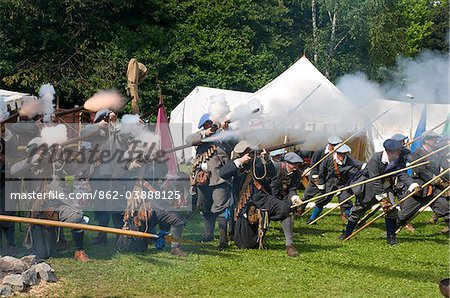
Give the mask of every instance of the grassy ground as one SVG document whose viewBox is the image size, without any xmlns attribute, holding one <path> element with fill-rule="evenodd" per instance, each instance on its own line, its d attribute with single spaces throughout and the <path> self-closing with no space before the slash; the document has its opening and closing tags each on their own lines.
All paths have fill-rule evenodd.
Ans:
<svg viewBox="0 0 450 298">
<path fill-rule="evenodd" d="M 417 230 L 414 234 L 403 231 L 399 237 L 399 245 L 391 247 L 384 242 L 384 222 L 379 221 L 350 241 L 343 243 L 337 240 L 342 227 L 336 212 L 313 226 L 305 226 L 303 217 L 295 221 L 295 241 L 301 255 L 297 258 L 286 257 L 284 247 L 284 240 L 279 223 L 272 222 L 268 233 L 266 250 L 240 250 L 234 247 L 222 252 L 216 248 L 217 243 L 200 247 L 188 246 L 184 248 L 192 254 L 186 258 L 175 258 L 166 251 L 157 251 L 152 247 L 144 254 L 131 254 L 117 253 L 113 247 L 111 234 L 108 245 L 97 248 L 89 245 L 94 233 L 87 232 L 87 250 L 95 262 L 84 264 L 74 261 L 70 252 L 49 260 L 61 281 L 44 289 L 44 295 L 66 297 L 78 296 L 89 297 L 156 297 L 211 296 L 234 297 L 389 297 L 440 297 L 437 281 L 449 276 L 449 238 L 438 233 L 444 224 L 425 225 L 431 213 L 427 212 L 415 220 Z M 202 233 L 201 219 L 196 217 L 187 224 L 186 239 L 198 239 Z M 70 233 L 66 232 L 71 244 Z"/>
</svg>

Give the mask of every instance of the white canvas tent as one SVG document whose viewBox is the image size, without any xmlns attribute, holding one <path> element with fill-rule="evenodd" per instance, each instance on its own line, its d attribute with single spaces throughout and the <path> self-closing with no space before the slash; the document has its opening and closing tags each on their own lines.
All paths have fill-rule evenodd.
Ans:
<svg viewBox="0 0 450 298">
<path fill-rule="evenodd" d="M 285 71 L 271 82 L 253 94 L 250 99 L 257 99 L 264 107 L 264 113 L 284 117 L 290 114 L 295 114 L 296 127 L 305 129 L 308 131 L 321 131 L 325 130 L 334 132 L 338 129 L 342 129 L 342 125 L 335 127 L 334 124 L 342 124 L 342 120 L 354 111 L 354 107 L 346 97 L 341 93 L 339 89 L 324 76 L 304 55 Z M 349 127 L 351 130 L 358 121 L 355 120 Z M 304 99 L 309 95 L 308 99 Z"/>
<path fill-rule="evenodd" d="M 0 89 L 0 99 L 4 101 L 6 106 L 11 110 L 15 110 L 21 107 L 22 104 L 27 101 L 36 99 L 36 97 L 29 94 L 16 92 L 7 90 Z"/>
<path fill-rule="evenodd" d="M 198 123 L 202 115 L 208 112 L 208 108 L 214 96 L 223 95 L 230 107 L 231 110 L 246 100 L 252 93 L 213 88 L 197 86 L 188 96 L 173 109 L 170 115 L 170 123 L 174 146 L 179 146 L 184 144 L 187 136 L 198 130 Z M 195 152 L 194 148 L 188 148 L 177 152 L 177 157 L 180 162 L 189 162 Z"/>
<path fill-rule="evenodd" d="M 375 151 L 381 151 L 383 141 L 389 138 L 396 133 L 401 133 L 405 135 L 414 137 L 415 132 L 421 117 L 425 104 L 421 103 L 413 104 L 411 107 L 411 103 L 389 100 L 383 100 L 379 99 L 371 104 L 371 109 L 378 110 L 392 108 L 387 116 L 382 118 L 373 125 L 372 134 Z M 438 125 L 447 119 L 450 111 L 450 105 L 446 104 L 426 104 L 427 109 L 426 126 L 426 130 L 431 129 Z M 435 131 L 441 133 L 443 128 L 441 127 Z"/>
<path fill-rule="evenodd" d="M 287 114 L 294 123 L 290 123 L 303 134 L 310 133 L 316 137 L 306 146 L 314 150 L 318 143 L 323 143 L 328 135 L 332 133 L 354 131 L 360 120 L 355 115 L 353 106 L 348 100 L 306 57 L 302 57 L 276 78 L 253 94 L 250 93 L 203 87 L 197 87 L 172 111 L 170 119 L 171 125 L 178 124 L 184 124 L 182 128 L 171 126 L 175 146 L 184 144 L 185 139 L 188 134 L 197 131 L 197 125 L 200 118 L 203 114 L 208 112 L 208 107 L 213 96 L 223 94 L 231 109 L 232 110 L 241 104 L 256 100 L 263 105 L 263 115 L 279 116 L 285 120 Z M 177 152 L 177 157 L 180 162 L 189 162 L 195 150 L 186 150 Z M 299 104 L 309 95 L 308 99 L 299 107 Z M 351 120 L 347 119 L 349 115 L 353 116 Z M 348 125 L 343 127 L 342 123 Z"/>
</svg>

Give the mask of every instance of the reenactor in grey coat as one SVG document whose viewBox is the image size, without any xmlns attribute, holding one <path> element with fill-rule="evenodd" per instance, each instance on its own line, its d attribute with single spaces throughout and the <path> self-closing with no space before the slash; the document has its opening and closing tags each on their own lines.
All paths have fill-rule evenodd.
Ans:
<svg viewBox="0 0 450 298">
<path fill-rule="evenodd" d="M 399 226 L 405 225 L 408 221 L 419 209 L 425 205 L 435 196 L 446 187 L 449 185 L 448 175 L 441 178 L 436 179 L 422 194 L 414 196 L 406 200 L 402 205 L 399 214 Z M 413 169 L 413 177 L 415 181 L 422 185 L 436 176 L 444 169 L 448 169 L 450 166 L 446 152 L 442 152 L 427 158 L 423 161 L 430 161 L 430 163 L 422 167 Z M 439 148 L 438 140 L 442 137 L 440 135 L 432 131 L 427 131 L 423 133 L 423 145 L 415 150 L 411 155 L 411 161 L 416 160 Z M 449 219 L 449 213 L 448 192 L 438 199 L 432 204 L 430 206 L 438 218 L 443 218 L 448 227 L 441 232 L 448 233 Z"/>
<path fill-rule="evenodd" d="M 219 247 L 224 248 L 228 247 L 227 221 L 231 219 L 231 213 L 232 201 L 230 193 L 230 186 L 227 181 L 220 176 L 219 169 L 228 162 L 233 146 L 233 142 L 217 140 L 206 142 L 204 140 L 214 135 L 219 131 L 227 129 L 227 123 L 213 123 L 210 119 L 208 114 L 204 114 L 200 120 L 198 127 L 201 130 L 187 137 L 186 143 L 196 146 L 196 157 L 193 163 L 192 181 L 191 185 L 196 186 L 198 199 L 197 200 L 197 207 L 201 209 L 204 218 L 205 230 L 204 235 L 200 241 L 205 242 L 213 241 L 215 221 L 218 221 L 220 240 Z"/>
<path fill-rule="evenodd" d="M 129 139 L 129 133 L 123 132 L 114 112 L 105 109 L 97 112 L 94 119 L 94 124 L 87 126 L 81 133 L 82 136 L 94 132 L 98 132 L 95 136 L 91 138 L 90 150 L 88 150 L 89 162 L 88 176 L 93 191 L 100 193 L 106 197 L 114 192 L 112 191 L 123 192 L 123 184 L 114 179 L 120 178 L 124 172 L 124 164 L 120 164 L 118 153 L 127 151 Z M 94 199 L 95 216 L 100 226 L 108 226 L 111 216 L 114 228 L 122 228 L 122 216 L 121 212 L 107 209 L 118 209 L 104 204 L 113 202 L 113 201 Z M 99 232 L 96 238 L 94 239 L 93 244 L 103 244 L 107 242 L 107 236 L 105 232 Z M 108 152 L 113 157 L 106 161 L 102 161 L 101 152 Z"/>
<path fill-rule="evenodd" d="M 386 212 L 385 223 L 386 224 L 387 244 L 394 245 L 397 243 L 395 234 L 397 227 L 397 220 L 398 216 L 397 209 L 391 207 L 395 202 L 396 196 L 400 196 L 407 192 L 416 192 L 420 190 L 419 184 L 414 182 L 410 176 L 404 171 L 395 176 L 391 176 L 373 181 L 359 187 L 352 188 L 353 193 L 356 195 L 356 202 L 350 212 L 346 228 L 339 239 L 343 240 L 352 234 L 358 222 L 363 215 L 378 202 Z M 360 177 L 359 181 L 363 181 L 369 179 L 404 168 L 406 164 L 402 155 L 403 143 L 388 138 L 383 144 L 384 151 L 375 153 L 368 163 L 364 171 L 364 175 Z"/>
<path fill-rule="evenodd" d="M 44 141 L 41 137 L 36 137 L 30 141 L 27 147 L 28 156 L 23 160 L 16 163 L 11 167 L 11 173 L 12 177 L 28 177 L 32 174 L 33 179 L 24 179 L 28 193 L 34 192 L 47 195 L 53 192 L 64 193 L 67 199 L 68 189 L 64 178 L 75 173 L 72 163 L 66 164 L 64 159 L 51 160 L 46 151 Z M 30 213 L 31 217 L 75 223 L 87 223 L 82 211 L 73 204 L 69 204 L 67 200 L 46 198 L 31 200 Z M 27 239 L 25 242 L 32 248 L 33 252 L 37 257 L 42 259 L 50 257 L 54 253 L 56 236 L 54 228 L 31 225 L 27 233 Z M 75 251 L 74 256 L 78 261 L 87 262 L 91 261 L 84 248 L 84 230 L 73 229 L 71 230 L 75 245 Z"/>
</svg>

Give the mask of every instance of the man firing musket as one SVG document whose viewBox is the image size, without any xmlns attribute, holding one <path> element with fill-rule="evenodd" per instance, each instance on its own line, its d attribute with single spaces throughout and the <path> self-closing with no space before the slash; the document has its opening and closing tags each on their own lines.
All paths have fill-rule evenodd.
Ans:
<svg viewBox="0 0 450 298">
<path fill-rule="evenodd" d="M 222 115 L 210 114 L 204 114 L 199 121 L 198 128 L 201 130 L 187 137 L 186 143 L 197 147 L 196 150 L 196 156 L 193 162 L 193 166 L 191 178 L 191 184 L 197 194 L 197 207 L 201 209 L 204 219 L 205 230 L 200 242 L 209 242 L 213 240 L 214 236 L 214 228 L 216 220 L 218 221 L 220 238 L 219 248 L 228 248 L 227 221 L 231 219 L 231 214 L 230 210 L 232 205 L 230 194 L 230 188 L 226 180 L 219 176 L 219 168 L 228 162 L 233 146 L 234 140 L 218 140 L 211 142 L 205 142 L 204 140 L 211 137 L 218 132 L 223 131 L 228 129 L 228 121 L 222 116 L 229 112 L 228 105 L 223 103 L 216 103 L 216 105 L 222 105 L 224 109 Z"/>
<path fill-rule="evenodd" d="M 259 151 L 261 155 L 255 155 L 255 148 L 246 141 L 241 141 L 234 148 L 233 159 L 228 161 L 220 170 L 221 177 L 225 179 L 232 179 L 233 196 L 235 204 L 235 226 L 234 239 L 237 246 L 241 248 L 263 248 L 263 239 L 270 220 L 281 221 L 283 230 L 286 240 L 286 249 L 289 256 L 297 256 L 298 252 L 293 245 L 292 226 L 292 220 L 291 213 L 301 202 L 296 192 L 299 185 L 300 175 L 297 170 L 299 165 L 303 160 L 296 154 L 292 152 L 286 154 L 283 162 L 272 162 L 268 156 L 266 150 Z"/>
<path fill-rule="evenodd" d="M 388 177 L 381 179 L 377 179 L 360 187 L 351 189 L 356 196 L 356 203 L 351 209 L 346 228 L 339 239 L 343 240 L 352 234 L 359 220 L 363 214 L 378 202 L 386 213 L 385 224 L 386 222 L 387 244 L 394 245 L 397 243 L 395 233 L 397 226 L 397 208 L 389 208 L 395 204 L 395 197 L 402 195 L 406 192 L 415 192 L 420 190 L 420 185 L 412 180 L 412 178 L 405 172 L 403 171 L 393 177 Z M 375 153 L 368 163 L 360 180 L 361 181 L 377 177 L 384 174 L 405 168 L 406 164 L 405 156 L 402 155 L 403 143 L 388 138 L 383 144 L 384 151 Z"/>
<path fill-rule="evenodd" d="M 421 195 L 414 196 L 406 200 L 401 206 L 401 210 L 399 213 L 399 219 L 398 226 L 401 227 L 405 226 L 414 214 L 419 211 L 419 209 L 425 205 L 435 196 L 449 185 L 448 175 L 435 180 Z M 413 179 L 421 185 L 439 174 L 442 169 L 448 169 L 450 166 L 446 152 L 441 152 L 435 156 L 426 158 L 425 161 L 430 161 L 430 163 L 423 167 L 417 168 L 413 170 Z M 416 149 L 411 155 L 411 162 L 425 156 L 431 152 L 439 148 L 440 135 L 432 131 L 427 131 L 422 134 L 423 144 L 421 147 Z M 432 209 L 439 218 L 443 218 L 447 226 L 441 233 L 448 234 L 449 228 L 449 206 L 448 199 L 449 193 L 447 192 L 430 205 Z"/>
</svg>

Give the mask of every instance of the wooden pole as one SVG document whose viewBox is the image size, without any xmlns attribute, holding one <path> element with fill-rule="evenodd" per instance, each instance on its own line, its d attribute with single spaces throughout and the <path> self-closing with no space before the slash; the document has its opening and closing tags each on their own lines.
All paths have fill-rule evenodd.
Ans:
<svg viewBox="0 0 450 298">
<path fill-rule="evenodd" d="M 360 133 L 367 128 L 367 126 L 371 125 L 374 122 L 386 114 L 391 110 L 389 109 L 387 110 L 377 117 L 368 124 L 359 130 L 357 131 L 345 140 L 338 145 L 334 147 L 334 149 L 326 154 L 318 161 L 311 167 L 306 171 L 303 173 L 302 177 L 305 176 L 306 176 L 310 173 L 312 169 L 316 167 L 324 160 L 329 156 L 338 150 L 341 146 L 345 145 L 348 141 Z"/>
<path fill-rule="evenodd" d="M 110 233 L 120 235 L 135 237 L 157 239 L 160 237 L 158 235 L 136 231 L 121 229 L 99 226 L 83 224 L 75 223 L 64 222 L 51 220 L 31 218 L 22 217 L 5 215 L 0 215 L 0 221 L 14 222 L 21 223 L 37 225 L 56 227 L 84 230 L 90 231 Z"/>
<path fill-rule="evenodd" d="M 338 204 L 334 207 L 333 207 L 329 210 L 308 224 L 311 225 L 315 223 L 339 207 L 348 201 L 355 197 L 355 195 L 352 195 Z"/>
<path fill-rule="evenodd" d="M 403 225 L 397 229 L 396 234 L 397 234 L 409 223 L 414 219 L 422 212 L 441 197 L 446 191 L 450 190 L 450 185 L 449 185 L 437 195 L 427 204 L 422 208 L 417 211 L 407 222 L 405 225 Z"/>
<path fill-rule="evenodd" d="M 416 138 L 412 140 L 405 144 L 405 146 L 408 146 L 416 142 L 417 141 L 421 140 L 424 137 L 421 135 Z M 434 127 L 435 128 L 430 129 L 430 131 L 433 131 L 445 124 L 448 120 L 447 118 L 446 120 Z"/>
<path fill-rule="evenodd" d="M 347 241 L 354 237 L 357 234 L 366 228 L 378 219 L 380 218 L 387 213 L 384 209 L 382 213 L 381 213 L 362 227 L 357 230 L 347 237 L 344 241 Z M 426 183 L 419 188 L 423 189 L 445 174 L 450 171 L 450 168 L 443 171 L 438 175 L 433 178 Z M 411 197 L 416 194 L 416 192 L 412 192 L 406 196 L 393 205 L 389 208 L 390 210 L 397 207 L 399 205 Z"/>
<path fill-rule="evenodd" d="M 450 147 L 450 144 L 447 145 L 442 147 L 427 154 L 415 160 L 408 165 L 410 165 L 418 163 L 427 158 L 431 156 L 444 150 L 445 149 Z M 447 154 L 448 156 L 448 153 Z"/>
<path fill-rule="evenodd" d="M 358 227 L 359 227 L 365 224 L 369 218 L 370 218 L 376 214 L 381 207 L 381 205 L 376 203 L 375 208 L 374 208 L 361 219 L 358 221 L 357 226 Z"/>
<path fill-rule="evenodd" d="M 301 204 L 305 204 L 316 200 L 320 198 L 328 196 L 348 189 L 368 183 L 377 180 L 397 174 L 401 172 L 428 164 L 431 161 L 427 161 L 422 163 L 414 165 L 413 165 L 391 172 L 375 177 L 347 186 L 318 196 L 305 201 Z"/>
</svg>

